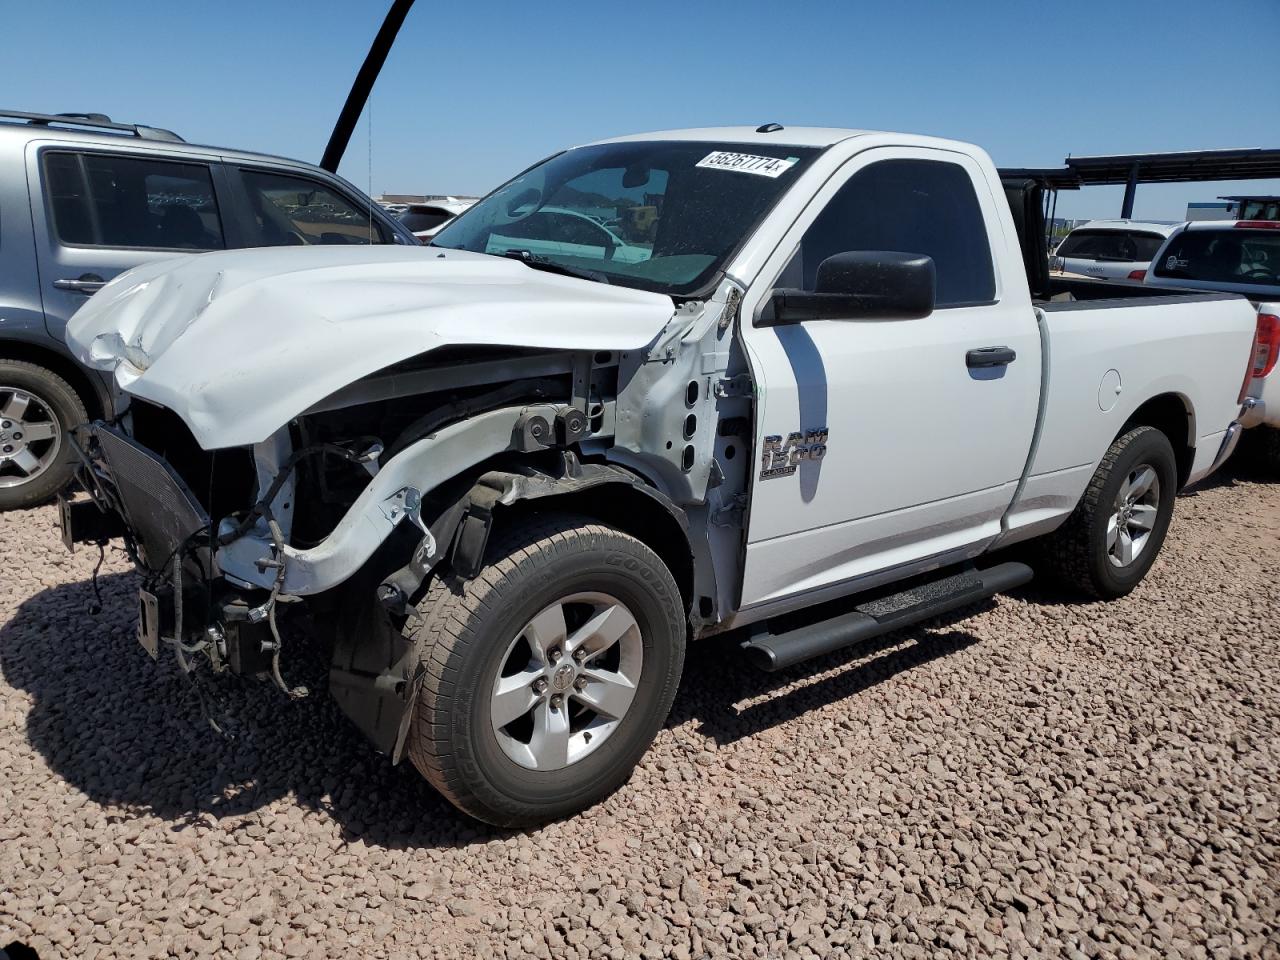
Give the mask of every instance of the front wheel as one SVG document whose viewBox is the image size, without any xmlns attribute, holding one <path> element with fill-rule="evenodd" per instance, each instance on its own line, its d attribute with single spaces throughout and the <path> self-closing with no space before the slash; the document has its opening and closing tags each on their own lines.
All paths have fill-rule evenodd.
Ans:
<svg viewBox="0 0 1280 960">
<path fill-rule="evenodd" d="M 1066 585 L 1096 599 L 1114 599 L 1129 594 L 1146 575 L 1163 544 L 1171 519 L 1177 487 L 1177 470 L 1173 449 L 1165 434 L 1154 428 L 1142 425 L 1125 433 L 1111 444 L 1072 515 L 1044 544 L 1047 563 L 1055 577 Z"/>
<path fill-rule="evenodd" d="M 525 826 L 573 814 L 606 797 L 625 782 L 669 713 L 684 662 L 685 630 L 681 595 L 668 569 L 650 549 L 631 536 L 586 519 L 557 515 L 526 520 L 490 545 L 485 568 L 471 581 L 447 576 L 434 581 L 418 607 L 422 620 L 419 630 L 425 672 L 407 748 L 412 762 L 440 792 L 466 813 L 498 826 Z"/>
</svg>

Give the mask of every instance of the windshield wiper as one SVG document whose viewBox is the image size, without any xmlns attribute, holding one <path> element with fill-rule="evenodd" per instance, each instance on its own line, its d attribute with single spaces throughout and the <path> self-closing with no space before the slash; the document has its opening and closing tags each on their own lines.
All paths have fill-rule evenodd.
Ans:
<svg viewBox="0 0 1280 960">
<path fill-rule="evenodd" d="M 601 283 L 608 285 L 610 282 L 606 274 L 595 271 L 573 268 L 551 260 L 547 257 L 533 254 L 529 251 L 514 249 L 510 249 L 500 253 L 503 257 L 517 260 L 534 269 Z"/>
</svg>

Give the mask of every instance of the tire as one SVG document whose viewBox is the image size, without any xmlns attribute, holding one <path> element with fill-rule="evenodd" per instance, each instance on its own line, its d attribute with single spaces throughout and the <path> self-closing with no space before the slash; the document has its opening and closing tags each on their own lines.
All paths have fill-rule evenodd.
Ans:
<svg viewBox="0 0 1280 960">
<path fill-rule="evenodd" d="M 23 361 L 0 359 L 0 511 L 19 509 L 43 503 L 69 483 L 78 459 L 69 439 L 71 428 L 89 420 L 83 400 L 64 379 L 44 367 Z M 33 430 L 40 430 L 41 439 L 33 440 L 19 429 L 29 421 Z M 51 439 L 43 436 L 55 428 L 57 434 Z"/>
<path fill-rule="evenodd" d="M 529 826 L 572 815 L 607 797 L 628 779 L 669 713 L 683 667 L 686 633 L 683 603 L 673 576 L 655 553 L 637 539 L 586 518 L 556 514 L 527 517 L 490 543 L 484 568 L 472 581 L 448 575 L 434 580 L 417 608 L 422 619 L 417 629 L 425 670 L 407 746 L 412 763 L 450 802 L 473 817 L 503 827 Z M 628 706 L 613 709 L 620 717 L 593 711 L 582 698 L 621 691 L 627 675 L 634 683 Z M 566 739 L 555 718 L 575 716 L 579 729 Z M 500 681 L 520 699 L 499 702 L 495 686 Z M 503 719 L 526 702 L 535 705 L 500 728 L 498 711 Z M 633 624 L 605 649 L 603 638 L 628 622 Z M 582 622 L 604 624 L 589 643 Z M 555 609 L 559 609 L 564 630 L 557 635 Z M 603 650 L 578 660 L 594 643 Z M 562 712 L 551 708 L 557 696 Z"/>
<path fill-rule="evenodd" d="M 1045 541 L 1042 555 L 1051 576 L 1063 585 L 1094 599 L 1115 599 L 1129 594 L 1149 571 L 1163 543 L 1170 523 L 1177 489 L 1177 469 L 1173 449 L 1167 437 L 1154 427 L 1138 426 L 1118 438 L 1108 449 L 1075 510 L 1061 527 Z M 1140 526 L 1116 525 L 1134 533 L 1130 538 L 1131 559 L 1124 564 L 1123 536 L 1110 536 L 1122 488 L 1145 467 L 1154 472 L 1159 487 L 1143 506 L 1153 508 L 1155 513 L 1142 515 L 1134 509 L 1135 522 L 1152 522 L 1136 551 Z"/>
</svg>

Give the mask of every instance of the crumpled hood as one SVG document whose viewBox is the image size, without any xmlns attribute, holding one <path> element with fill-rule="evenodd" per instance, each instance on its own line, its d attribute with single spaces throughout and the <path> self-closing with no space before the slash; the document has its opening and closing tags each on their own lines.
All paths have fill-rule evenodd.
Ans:
<svg viewBox="0 0 1280 960">
<path fill-rule="evenodd" d="M 67 343 L 84 364 L 113 373 L 119 386 L 132 395 L 161 404 L 181 416 L 204 449 L 260 443 L 294 417 L 338 389 L 387 366 L 446 345 L 484 345 L 583 350 L 635 350 L 650 343 L 674 315 L 670 297 L 540 272 L 513 260 L 460 251 L 392 246 L 261 248 L 182 256 L 137 268 L 108 283 L 75 314 L 67 328 Z"/>
</svg>

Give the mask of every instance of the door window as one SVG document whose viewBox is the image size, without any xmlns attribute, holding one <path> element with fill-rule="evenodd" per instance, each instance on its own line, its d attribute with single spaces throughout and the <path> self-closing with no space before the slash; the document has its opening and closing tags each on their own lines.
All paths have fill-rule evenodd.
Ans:
<svg viewBox="0 0 1280 960">
<path fill-rule="evenodd" d="M 329 187 L 317 181 L 270 172 L 246 169 L 242 173 L 247 190 L 251 213 L 248 246 L 268 246 L 330 244 L 362 244 L 390 242 L 381 225 L 372 218 L 370 209 L 358 206 Z"/>
<path fill-rule="evenodd" d="M 978 200 L 969 174 L 958 164 L 929 160 L 901 159 L 874 162 L 853 175 L 840 189 L 804 235 L 796 254 L 779 279 L 778 286 L 814 291 L 818 267 L 828 256 L 847 251 L 890 251 L 927 255 L 933 259 L 936 271 L 936 307 L 941 308 L 992 302 L 996 293 L 989 241 Z"/>
<path fill-rule="evenodd" d="M 223 249 L 225 241 L 208 165 L 89 153 L 49 152 L 44 157 L 45 184 L 52 213 L 54 233 L 59 243 L 66 246 L 198 250 Z"/>
</svg>

